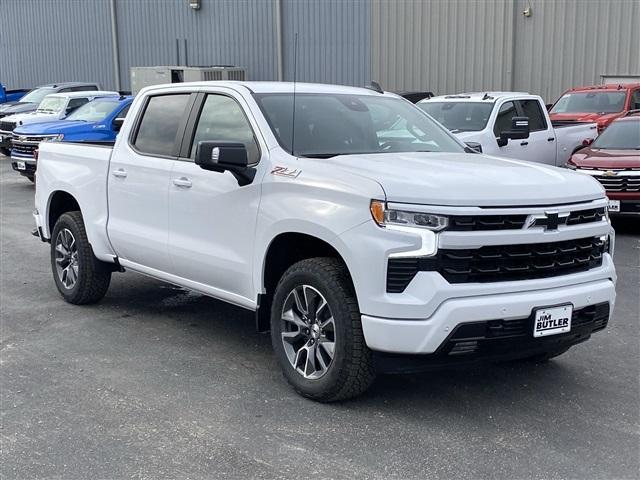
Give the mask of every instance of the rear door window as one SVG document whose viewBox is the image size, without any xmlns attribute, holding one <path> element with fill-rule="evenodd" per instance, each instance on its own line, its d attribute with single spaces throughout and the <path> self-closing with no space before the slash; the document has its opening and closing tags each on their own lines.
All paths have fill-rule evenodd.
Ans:
<svg viewBox="0 0 640 480">
<path fill-rule="evenodd" d="M 539 101 L 532 99 L 520 100 L 518 102 L 524 116 L 528 117 L 530 131 L 538 131 L 547 129 L 547 123 Z"/>
<path fill-rule="evenodd" d="M 163 95 L 149 97 L 146 106 L 135 133 L 135 138 L 132 143 L 136 150 L 143 154 L 158 156 L 173 156 L 179 127 L 184 117 L 189 100 L 190 93 Z"/>
</svg>

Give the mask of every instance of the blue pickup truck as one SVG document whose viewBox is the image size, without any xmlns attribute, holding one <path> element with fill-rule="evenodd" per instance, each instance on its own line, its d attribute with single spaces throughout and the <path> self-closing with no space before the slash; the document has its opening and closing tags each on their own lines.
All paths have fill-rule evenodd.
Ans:
<svg viewBox="0 0 640 480">
<path fill-rule="evenodd" d="M 109 143 L 114 141 L 122 122 L 115 119 L 123 119 L 126 115 L 133 100 L 131 96 L 99 98 L 85 104 L 63 120 L 52 121 L 23 125 L 15 128 L 13 132 L 11 156 L 12 168 L 33 182 L 36 169 L 36 156 L 34 152 L 38 147 L 39 143 L 49 141 L 88 142 Z"/>
<path fill-rule="evenodd" d="M 18 101 L 29 91 L 25 89 L 7 90 L 1 82 L 0 84 L 0 104 L 13 103 Z"/>
</svg>

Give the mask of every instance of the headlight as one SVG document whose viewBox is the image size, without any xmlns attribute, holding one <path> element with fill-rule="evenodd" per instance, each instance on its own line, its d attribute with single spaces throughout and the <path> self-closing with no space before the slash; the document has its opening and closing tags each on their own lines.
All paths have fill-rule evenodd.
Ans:
<svg viewBox="0 0 640 480">
<path fill-rule="evenodd" d="M 422 228 L 436 232 L 445 229 L 448 225 L 448 218 L 441 215 L 403 210 L 387 209 L 385 202 L 377 200 L 371 200 L 370 209 L 373 219 L 381 227 L 394 225 L 407 227 Z"/>
<path fill-rule="evenodd" d="M 59 142 L 63 140 L 64 138 L 64 134 L 59 134 L 57 135 L 45 137 L 40 141 L 42 142 Z"/>
</svg>

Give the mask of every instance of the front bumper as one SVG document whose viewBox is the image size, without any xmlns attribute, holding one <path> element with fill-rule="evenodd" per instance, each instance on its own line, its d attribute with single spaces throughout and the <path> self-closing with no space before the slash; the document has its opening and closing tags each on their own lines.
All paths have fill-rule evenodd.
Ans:
<svg viewBox="0 0 640 480">
<path fill-rule="evenodd" d="M 11 163 L 12 169 L 16 171 L 22 175 L 28 177 L 34 177 L 37 168 L 36 161 L 32 158 L 24 158 L 13 156 L 11 156 Z M 24 163 L 24 169 L 20 168 L 20 164 Z"/>
<path fill-rule="evenodd" d="M 480 322 L 491 322 L 530 319 L 534 308 L 572 303 L 575 312 L 597 304 L 608 303 L 611 311 L 615 302 L 615 285 L 613 279 L 603 279 L 557 288 L 532 291 L 447 299 L 430 317 L 421 319 L 404 319 L 384 318 L 367 315 L 362 315 L 362 327 L 367 344 L 373 351 L 408 354 L 431 354 L 437 352 L 459 325 Z M 519 347 L 515 342 L 511 348 L 516 354 Z M 528 334 L 533 340 L 532 329 L 528 329 Z"/>
<path fill-rule="evenodd" d="M 12 132 L 4 131 L 0 131 L 0 148 L 9 149 L 11 148 L 12 144 Z"/>
</svg>

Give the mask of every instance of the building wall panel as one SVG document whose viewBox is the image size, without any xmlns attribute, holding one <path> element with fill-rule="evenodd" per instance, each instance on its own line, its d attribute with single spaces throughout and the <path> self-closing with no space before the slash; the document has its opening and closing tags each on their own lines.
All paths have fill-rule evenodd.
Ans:
<svg viewBox="0 0 640 480">
<path fill-rule="evenodd" d="M 283 32 L 283 50 L 284 80 L 293 80 L 295 33 L 298 32 L 298 50 L 297 77 L 298 81 L 344 84 L 363 86 L 370 82 L 370 23 L 371 17 L 370 2 L 366 0 L 282 0 Z"/>
<path fill-rule="evenodd" d="M 515 75 L 514 88 L 534 92 L 551 102 L 565 90 L 574 86 L 600 83 L 602 74 L 640 75 L 640 2 L 633 0 L 599 1 L 577 0 L 554 1 L 539 0 L 518 0 L 515 19 L 516 39 Z M 520 13 L 530 4 L 533 12 L 529 18 Z"/>
<path fill-rule="evenodd" d="M 375 0 L 372 4 L 372 77 L 388 90 L 431 90 L 438 93 L 450 93 L 473 90 L 502 89 L 511 83 L 512 68 L 513 22 L 513 3 L 499 0 L 475 1 L 443 0 L 422 1 L 418 0 Z"/>
</svg>

